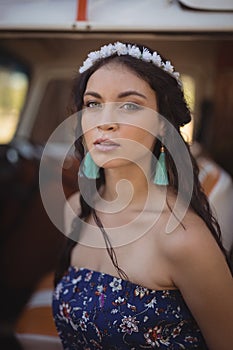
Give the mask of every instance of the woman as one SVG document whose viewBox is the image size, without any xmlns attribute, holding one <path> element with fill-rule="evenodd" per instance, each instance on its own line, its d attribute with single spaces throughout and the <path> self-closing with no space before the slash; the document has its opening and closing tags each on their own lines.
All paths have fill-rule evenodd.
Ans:
<svg viewBox="0 0 233 350">
<path fill-rule="evenodd" d="M 190 121 L 190 113 L 185 103 L 179 79 L 170 62 L 166 61 L 155 52 L 141 46 L 116 42 L 103 47 L 98 51 L 90 53 L 80 70 L 80 75 L 74 88 L 76 109 L 82 112 L 78 120 L 76 150 L 81 163 L 79 174 L 80 193 L 71 198 L 66 210 L 66 226 L 71 233 L 66 252 L 58 272 L 53 301 L 53 312 L 56 325 L 65 349 L 204 349 L 219 350 L 230 349 L 233 343 L 232 329 L 233 321 L 233 288 L 232 277 L 225 258 L 219 235 L 219 227 L 211 215 L 208 203 L 200 188 L 197 168 L 180 133 L 179 128 Z M 74 221 L 70 206 L 76 211 L 76 217 Z"/>
</svg>

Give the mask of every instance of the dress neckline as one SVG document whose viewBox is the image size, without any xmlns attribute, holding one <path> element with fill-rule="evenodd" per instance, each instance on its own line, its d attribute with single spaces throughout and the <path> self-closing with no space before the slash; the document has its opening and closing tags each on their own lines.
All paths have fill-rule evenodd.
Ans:
<svg viewBox="0 0 233 350">
<path fill-rule="evenodd" d="M 77 267 L 73 265 L 70 265 L 69 268 L 70 269 L 75 273 L 79 273 L 81 272 L 86 273 L 90 273 L 95 276 L 100 275 L 107 279 L 108 282 L 115 280 L 121 280 L 121 283 L 126 286 L 126 285 L 130 285 L 136 288 L 142 288 L 149 291 L 154 293 L 161 292 L 161 293 L 168 292 L 172 292 L 181 294 L 180 290 L 176 288 L 171 289 L 167 288 L 163 289 L 155 289 L 149 288 L 134 282 L 126 280 L 121 278 L 105 272 L 97 271 L 97 270 L 84 267 Z"/>
</svg>

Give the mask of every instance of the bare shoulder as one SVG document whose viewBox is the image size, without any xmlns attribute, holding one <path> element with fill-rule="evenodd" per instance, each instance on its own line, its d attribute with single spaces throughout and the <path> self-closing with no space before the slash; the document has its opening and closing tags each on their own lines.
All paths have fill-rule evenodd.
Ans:
<svg viewBox="0 0 233 350">
<path fill-rule="evenodd" d="M 77 192 L 75 193 L 69 197 L 65 204 L 64 209 L 64 226 L 65 232 L 67 235 L 70 231 L 72 222 L 75 217 L 80 214 L 81 207 L 80 206 L 80 194 L 81 193 Z"/>
<path fill-rule="evenodd" d="M 163 253 L 168 264 L 171 278 L 174 284 L 185 293 L 190 293 L 191 289 L 196 290 L 197 285 L 207 289 L 207 283 L 210 289 L 214 288 L 217 289 L 217 285 L 221 284 L 232 286 L 232 281 L 231 274 L 224 255 L 212 233 L 207 226 L 203 219 L 198 216 L 197 214 L 190 210 L 186 214 L 182 222 L 183 225 L 179 225 L 174 231 L 169 234 L 163 233 L 162 244 Z"/>
<path fill-rule="evenodd" d="M 216 241 L 203 219 L 198 216 L 197 214 L 190 210 L 186 214 L 181 224 L 178 225 L 175 230 L 168 234 L 164 233 L 164 248 L 168 258 L 172 260 L 180 260 L 188 258 L 190 259 L 194 258 L 195 259 L 199 258 L 202 253 L 206 255 L 213 252 L 222 254 Z"/>
<path fill-rule="evenodd" d="M 232 346 L 233 338 L 231 327 L 233 323 L 233 280 L 225 258 L 214 237 L 203 220 L 194 213 L 188 212 L 183 221 L 184 229 L 181 225 L 173 232 L 163 239 L 163 250 L 168 262 L 169 266 L 170 275 L 173 282 L 181 292 L 186 302 L 202 331 L 208 345 L 212 349 L 228 349 Z M 225 335 L 220 337 L 219 334 Z"/>
</svg>

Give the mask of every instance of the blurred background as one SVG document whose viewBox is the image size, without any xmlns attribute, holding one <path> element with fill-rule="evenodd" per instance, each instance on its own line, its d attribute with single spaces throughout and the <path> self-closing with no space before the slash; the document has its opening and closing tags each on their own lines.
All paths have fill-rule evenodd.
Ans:
<svg viewBox="0 0 233 350">
<path fill-rule="evenodd" d="M 186 98 L 192 112 L 192 121 L 182 131 L 185 138 L 191 145 L 200 166 L 200 179 L 218 217 L 224 233 L 224 243 L 230 256 L 233 239 L 233 192 L 232 188 L 233 166 L 232 156 L 233 150 L 233 1 L 159 0 L 118 0 L 0 0 L 0 214 L 0 260 L 1 264 L 0 291 L 0 339 L 3 349 L 62 349 L 53 324 L 50 304 L 53 285 L 53 274 L 66 238 L 48 216 L 42 202 L 39 187 L 39 168 L 43 149 L 51 134 L 71 113 L 71 96 L 72 80 L 89 51 L 97 49 L 103 44 L 116 41 L 130 41 L 147 45 L 169 59 L 181 74 Z M 65 133 L 57 135 L 50 153 L 46 155 L 49 175 L 42 186 L 52 200 L 62 226 L 64 201 L 77 190 L 77 179 L 78 163 L 70 150 L 62 166 L 58 161 L 67 145 L 73 142 L 74 135 L 72 127 Z M 62 172 L 64 199 L 59 195 L 58 172 Z"/>
</svg>

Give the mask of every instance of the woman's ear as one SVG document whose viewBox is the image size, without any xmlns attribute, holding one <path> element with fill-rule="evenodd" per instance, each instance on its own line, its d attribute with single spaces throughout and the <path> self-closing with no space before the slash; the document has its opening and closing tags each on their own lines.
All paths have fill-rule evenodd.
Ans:
<svg viewBox="0 0 233 350">
<path fill-rule="evenodd" d="M 165 135 L 165 130 L 166 132 L 165 128 L 166 129 L 165 125 L 165 121 L 163 120 L 164 119 L 160 120 L 159 130 L 158 134 L 162 139 Z"/>
</svg>

